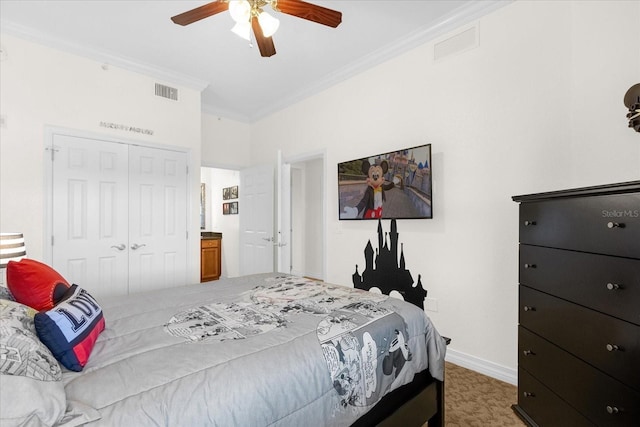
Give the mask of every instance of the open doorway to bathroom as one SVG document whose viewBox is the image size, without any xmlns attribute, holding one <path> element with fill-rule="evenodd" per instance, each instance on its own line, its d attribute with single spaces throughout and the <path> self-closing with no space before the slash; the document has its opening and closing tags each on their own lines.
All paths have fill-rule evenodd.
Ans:
<svg viewBox="0 0 640 427">
<path fill-rule="evenodd" d="M 239 215 L 238 196 L 240 176 L 240 170 L 205 167 L 201 167 L 201 182 L 204 190 L 201 198 L 204 202 L 201 212 L 205 214 L 202 222 L 205 228 L 201 227 L 201 231 L 206 232 L 222 233 L 221 250 L 221 277 L 234 277 L 239 276 Z"/>
</svg>

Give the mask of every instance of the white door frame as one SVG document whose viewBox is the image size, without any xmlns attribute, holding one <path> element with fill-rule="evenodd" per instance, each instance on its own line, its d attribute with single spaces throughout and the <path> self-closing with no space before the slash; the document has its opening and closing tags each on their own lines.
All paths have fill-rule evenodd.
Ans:
<svg viewBox="0 0 640 427">
<path fill-rule="evenodd" d="M 275 244 L 277 248 L 277 271 L 283 273 L 291 274 L 291 246 L 292 248 L 291 236 L 291 168 L 289 163 L 283 162 L 282 153 L 278 149 L 277 161 L 276 208 L 276 222 L 277 224 Z"/>
<path fill-rule="evenodd" d="M 53 162 L 49 159 L 56 153 L 53 144 L 54 135 L 62 135 L 130 145 L 136 145 L 145 147 L 175 151 L 185 153 L 189 170 L 187 178 L 187 230 L 191 230 L 193 213 L 192 192 L 189 177 L 193 172 L 191 150 L 187 148 L 115 137 L 94 132 L 53 126 L 45 126 L 44 131 L 44 179 L 43 187 L 45 191 L 43 239 L 43 261 L 48 264 L 52 263 L 53 251 L 52 247 L 53 229 L 53 182 L 52 178 L 53 170 Z M 192 236 L 190 232 L 187 239 L 187 283 L 189 274 L 197 265 L 199 270 L 200 260 L 189 255 L 191 243 L 195 237 L 199 242 L 200 236 Z M 200 176 L 198 167 L 198 177 Z"/>
<path fill-rule="evenodd" d="M 281 158 L 283 163 L 288 165 L 313 160 L 321 159 L 323 163 L 323 178 L 321 182 L 322 188 L 320 193 L 322 198 L 322 254 L 323 258 L 322 263 L 322 279 L 326 281 L 327 275 L 327 190 L 326 182 L 327 172 L 326 149 L 322 149 L 291 156 Z M 282 191 L 289 191 L 288 195 L 282 195 L 282 200 L 288 200 L 289 206 L 283 206 L 282 209 L 287 209 L 291 213 L 291 201 L 290 186 L 287 188 L 283 188 Z M 289 219 L 288 223 L 283 222 L 281 225 L 282 229 L 291 229 L 291 215 L 288 215 L 282 219 Z M 280 176 L 281 171 L 277 170 L 277 175 Z M 290 246 L 288 250 L 293 250 Z M 292 245 L 290 241 L 289 246 Z"/>
</svg>

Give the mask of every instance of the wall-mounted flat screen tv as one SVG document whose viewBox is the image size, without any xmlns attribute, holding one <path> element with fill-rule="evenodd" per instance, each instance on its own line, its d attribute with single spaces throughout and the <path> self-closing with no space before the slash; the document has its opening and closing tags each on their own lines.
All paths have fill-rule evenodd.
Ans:
<svg viewBox="0 0 640 427">
<path fill-rule="evenodd" d="M 383 219 L 419 219 L 432 218 L 432 179 L 431 144 L 389 152 L 338 164 L 339 220 Z"/>
</svg>

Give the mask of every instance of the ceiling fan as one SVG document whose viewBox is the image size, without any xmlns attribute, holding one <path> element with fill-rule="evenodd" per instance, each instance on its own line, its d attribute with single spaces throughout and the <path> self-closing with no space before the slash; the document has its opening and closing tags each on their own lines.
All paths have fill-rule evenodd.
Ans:
<svg viewBox="0 0 640 427">
<path fill-rule="evenodd" d="M 341 23 L 343 13 L 299 0 L 217 0 L 175 16 L 170 19 L 175 23 L 184 26 L 225 11 L 229 11 L 236 24 L 231 31 L 248 40 L 252 29 L 262 57 L 270 57 L 276 53 L 272 37 L 279 25 L 279 21 L 262 9 L 269 4 L 273 10 L 335 28 Z"/>
</svg>

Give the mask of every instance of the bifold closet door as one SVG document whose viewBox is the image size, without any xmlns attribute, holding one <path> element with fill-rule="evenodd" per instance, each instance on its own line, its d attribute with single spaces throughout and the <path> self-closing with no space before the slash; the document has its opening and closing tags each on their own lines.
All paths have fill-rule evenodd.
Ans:
<svg viewBox="0 0 640 427">
<path fill-rule="evenodd" d="M 64 135 L 53 135 L 52 200 L 51 204 L 52 244 L 52 266 L 70 282 L 82 286 L 95 296 L 119 295 L 186 284 L 187 218 L 187 186 L 186 153 Z"/>
<path fill-rule="evenodd" d="M 52 266 L 71 283 L 76 283 L 97 297 L 105 295 L 122 295 L 128 293 L 128 273 L 129 269 L 128 232 L 128 145 L 63 135 L 54 135 L 53 140 L 52 173 L 53 186 L 51 219 L 52 227 Z"/>
</svg>

